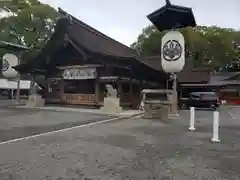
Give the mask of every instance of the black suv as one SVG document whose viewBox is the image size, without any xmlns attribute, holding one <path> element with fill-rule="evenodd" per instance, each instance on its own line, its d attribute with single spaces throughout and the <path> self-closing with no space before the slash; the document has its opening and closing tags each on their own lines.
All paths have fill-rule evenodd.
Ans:
<svg viewBox="0 0 240 180">
<path fill-rule="evenodd" d="M 193 92 L 189 94 L 189 98 L 182 100 L 180 98 L 180 104 L 181 108 L 186 109 L 184 108 L 193 107 L 208 108 L 217 109 L 221 103 L 220 102 L 219 98 L 215 92 Z"/>
</svg>

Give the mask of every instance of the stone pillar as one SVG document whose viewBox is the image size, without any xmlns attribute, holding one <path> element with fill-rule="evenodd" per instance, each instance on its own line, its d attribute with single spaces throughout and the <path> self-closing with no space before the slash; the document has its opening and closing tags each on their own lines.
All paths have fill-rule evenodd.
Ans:
<svg viewBox="0 0 240 180">
<path fill-rule="evenodd" d="M 30 108 L 33 108 L 40 107 L 44 106 L 45 102 L 45 101 L 46 100 L 42 99 L 41 94 L 40 96 L 37 92 L 37 86 L 35 82 L 36 78 L 34 75 L 32 78 L 31 87 L 32 85 L 31 90 L 31 94 L 30 94 L 28 99 L 26 103 L 26 106 Z"/>
<path fill-rule="evenodd" d="M 108 84 L 106 86 L 108 92 L 108 96 L 104 98 L 104 104 L 102 108 L 101 106 L 101 110 L 107 113 L 121 113 L 122 111 L 122 107 L 120 105 L 120 99 L 121 98 L 117 97 L 117 90 L 112 87 L 112 85 Z"/>
<path fill-rule="evenodd" d="M 178 100 L 177 85 L 177 79 L 176 74 L 173 74 L 173 85 L 172 89 L 173 89 L 172 99 L 171 110 L 171 114 L 174 115 L 178 115 Z"/>
<path fill-rule="evenodd" d="M 47 79 L 47 84 L 48 92 L 52 92 L 51 81 L 50 79 Z"/>
<path fill-rule="evenodd" d="M 33 74 L 31 78 L 31 79 L 29 93 L 29 97 L 31 95 L 34 87 L 35 82 L 35 78 Z"/>
</svg>

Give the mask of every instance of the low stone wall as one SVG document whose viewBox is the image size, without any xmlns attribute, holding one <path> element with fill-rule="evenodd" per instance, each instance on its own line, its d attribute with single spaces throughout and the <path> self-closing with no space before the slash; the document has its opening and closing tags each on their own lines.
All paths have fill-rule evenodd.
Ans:
<svg viewBox="0 0 240 180">
<path fill-rule="evenodd" d="M 145 102 L 144 105 L 144 118 L 149 119 L 157 119 L 165 121 L 168 120 L 169 103 L 165 102 L 160 102 L 148 101 L 150 102 Z"/>
<path fill-rule="evenodd" d="M 102 108 L 101 106 L 101 110 L 104 112 L 109 113 L 121 113 L 122 111 L 122 107 L 120 105 L 120 100 L 119 98 L 111 97 L 107 97 L 105 98 L 104 99 L 104 104 Z"/>
</svg>

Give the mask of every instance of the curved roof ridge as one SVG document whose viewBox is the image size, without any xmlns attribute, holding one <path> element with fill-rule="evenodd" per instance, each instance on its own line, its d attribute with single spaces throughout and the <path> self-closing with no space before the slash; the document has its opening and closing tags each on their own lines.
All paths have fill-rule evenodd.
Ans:
<svg viewBox="0 0 240 180">
<path fill-rule="evenodd" d="M 74 22 L 79 25 L 83 27 L 89 31 L 91 31 L 91 32 L 104 38 L 107 40 L 109 40 L 117 43 L 121 46 L 127 49 L 128 50 L 133 52 L 137 57 L 137 52 L 133 49 L 122 43 L 121 43 L 118 41 L 108 36 L 94 28 L 80 20 L 63 10 L 64 9 L 58 8 L 58 10 L 60 14 L 70 16 L 71 19 L 72 17 L 73 22 Z"/>
</svg>

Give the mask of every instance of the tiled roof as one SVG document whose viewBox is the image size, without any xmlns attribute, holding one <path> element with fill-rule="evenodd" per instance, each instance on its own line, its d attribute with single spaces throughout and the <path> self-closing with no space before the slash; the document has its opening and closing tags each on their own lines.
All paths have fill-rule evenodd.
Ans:
<svg viewBox="0 0 240 180">
<path fill-rule="evenodd" d="M 178 81 L 181 83 L 208 83 L 209 79 L 210 81 L 211 72 L 209 71 L 187 71 L 189 72 L 184 72 L 179 74 Z"/>
<path fill-rule="evenodd" d="M 178 75 L 178 81 L 181 83 L 208 83 L 208 82 L 210 79 L 211 73 L 211 69 L 207 68 L 209 67 L 193 68 L 193 64 L 190 60 L 186 60 L 186 63 L 182 71 Z"/>
<path fill-rule="evenodd" d="M 161 60 L 161 56 L 147 56 L 139 58 L 140 61 L 145 64 L 158 71 L 163 71 L 162 69 Z"/>
<path fill-rule="evenodd" d="M 240 80 L 237 80 L 234 78 L 240 74 L 240 72 L 218 72 L 216 73 L 210 77 L 209 84 L 216 84 L 220 85 L 225 84 L 225 85 L 230 84 L 240 84 Z"/>
<path fill-rule="evenodd" d="M 61 9 L 58 9 L 60 13 L 65 16 L 69 16 L 71 20 L 71 22 L 68 27 L 67 35 L 68 35 L 70 39 L 74 39 L 79 44 L 94 52 L 99 52 L 108 55 L 123 57 L 136 57 L 137 55 L 136 51 L 129 47 L 109 37 L 90 26 L 74 17 L 70 15 L 66 12 Z"/>
</svg>

